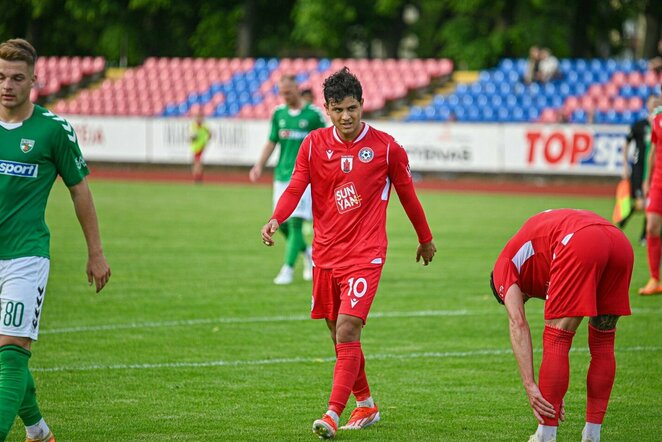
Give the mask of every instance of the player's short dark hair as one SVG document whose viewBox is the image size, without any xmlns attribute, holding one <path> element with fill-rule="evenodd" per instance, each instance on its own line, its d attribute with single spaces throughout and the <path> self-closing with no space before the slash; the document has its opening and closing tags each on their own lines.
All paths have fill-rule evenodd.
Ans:
<svg viewBox="0 0 662 442">
<path fill-rule="evenodd" d="M 504 304 L 504 302 L 499 295 L 494 283 L 493 272 L 491 272 L 490 277 L 490 287 L 494 296 L 499 304 Z"/>
<path fill-rule="evenodd" d="M 344 67 L 330 76 L 323 82 L 323 91 L 325 102 L 330 103 L 331 101 L 340 102 L 349 97 L 355 98 L 359 103 L 362 99 L 362 87 L 360 82 L 356 76 L 350 72 L 347 67 Z"/>
<path fill-rule="evenodd" d="M 8 40 L 0 44 L 0 59 L 8 61 L 25 61 L 30 67 L 34 67 L 36 63 L 37 55 L 36 51 L 30 43 L 23 39 L 17 38 Z"/>
</svg>

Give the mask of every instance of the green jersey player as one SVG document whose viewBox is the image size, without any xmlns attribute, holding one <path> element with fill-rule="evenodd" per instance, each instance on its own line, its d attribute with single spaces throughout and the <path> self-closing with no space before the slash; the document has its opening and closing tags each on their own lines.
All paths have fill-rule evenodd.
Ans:
<svg viewBox="0 0 662 442">
<path fill-rule="evenodd" d="M 95 208 L 85 176 L 89 173 L 78 146 L 76 134 L 68 122 L 29 100 L 30 91 L 36 79 L 34 72 L 36 53 L 30 43 L 21 39 L 13 39 L 0 44 L 0 441 L 5 441 L 17 414 L 26 426 L 26 442 L 54 442 L 55 438 L 42 417 L 36 399 L 34 381 L 28 367 L 32 341 L 37 339 L 41 314 L 49 272 L 49 232 L 45 222 L 45 209 L 49 193 L 57 176 L 61 176 L 70 191 L 76 214 L 82 228 L 87 245 L 88 259 L 86 272 L 89 284 L 96 283 L 97 293 L 104 287 L 110 276 L 110 269 L 103 253 Z"/>
<path fill-rule="evenodd" d="M 325 120 L 321 110 L 302 100 L 295 78 L 290 75 L 284 75 L 279 81 L 279 93 L 286 103 L 277 107 L 273 113 L 269 138 L 265 145 L 258 161 L 251 170 L 249 176 L 252 182 L 258 180 L 266 163 L 278 144 L 280 148 L 279 158 L 274 171 L 274 182 L 273 203 L 274 207 L 289 183 L 301 143 L 307 134 L 313 130 L 325 127 Z M 284 264 L 274 280 L 275 285 L 290 284 L 293 279 L 293 268 L 299 253 L 304 253 L 304 267 L 303 276 L 305 280 L 312 280 L 312 254 L 310 248 L 306 244 L 302 229 L 304 220 L 312 220 L 312 207 L 310 189 L 307 189 L 290 218 L 280 228 L 286 238 L 285 255 Z"/>
</svg>

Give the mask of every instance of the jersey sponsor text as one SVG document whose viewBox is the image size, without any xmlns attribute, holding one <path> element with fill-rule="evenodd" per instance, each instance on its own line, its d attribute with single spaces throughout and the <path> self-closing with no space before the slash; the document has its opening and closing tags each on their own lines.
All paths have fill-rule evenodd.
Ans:
<svg viewBox="0 0 662 442">
<path fill-rule="evenodd" d="M 334 193 L 337 206 L 339 213 L 344 213 L 355 209 L 361 207 L 361 197 L 357 193 L 353 182 L 343 184 L 343 185 L 335 189 Z"/>
<path fill-rule="evenodd" d="M 4 160 L 0 160 L 0 174 L 14 176 L 30 178 L 36 178 L 38 175 L 38 164 L 29 164 Z"/>
</svg>

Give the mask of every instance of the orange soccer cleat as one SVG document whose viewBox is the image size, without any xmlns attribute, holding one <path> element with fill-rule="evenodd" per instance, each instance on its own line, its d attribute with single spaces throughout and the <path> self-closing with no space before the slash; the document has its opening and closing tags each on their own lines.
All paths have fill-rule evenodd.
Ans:
<svg viewBox="0 0 662 442">
<path fill-rule="evenodd" d="M 353 410 L 346 425 L 342 426 L 341 429 L 346 430 L 359 430 L 370 426 L 379 421 L 380 421 L 380 415 L 376 405 L 373 407 L 358 407 Z"/>
<path fill-rule="evenodd" d="M 639 289 L 639 294 L 643 296 L 658 295 L 662 294 L 662 286 L 660 283 L 660 281 L 654 278 L 650 278 L 647 284 L 643 287 Z"/>
<path fill-rule="evenodd" d="M 337 425 L 335 421 L 332 417 L 327 414 L 325 414 L 322 418 L 318 419 L 313 422 L 312 431 L 322 439 L 329 439 L 334 438 L 337 430 Z"/>
<path fill-rule="evenodd" d="M 37 439 L 32 439 L 28 437 L 27 436 L 25 442 L 56 442 L 56 440 L 52 432 L 50 430 L 49 432 L 45 437 Z"/>
</svg>

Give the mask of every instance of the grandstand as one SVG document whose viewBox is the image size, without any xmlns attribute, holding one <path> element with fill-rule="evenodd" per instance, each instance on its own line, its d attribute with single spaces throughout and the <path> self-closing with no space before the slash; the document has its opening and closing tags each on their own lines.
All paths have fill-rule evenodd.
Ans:
<svg viewBox="0 0 662 442">
<path fill-rule="evenodd" d="M 405 98 L 410 91 L 427 87 L 436 79 L 448 77 L 454 68 L 449 59 L 406 60 L 299 59 L 237 59 L 148 58 L 142 66 L 130 69 L 118 80 L 106 79 L 97 87 L 83 90 L 71 100 L 60 100 L 55 105 L 55 112 L 68 114 L 138 116 L 182 116 L 191 115 L 201 109 L 206 116 L 267 119 L 278 102 L 277 78 L 286 73 L 295 75 L 301 86 L 313 88 L 318 106 L 322 104 L 321 84 L 326 76 L 346 65 L 361 79 L 365 91 L 364 110 L 369 114 L 383 109 L 390 102 Z"/>
<path fill-rule="evenodd" d="M 645 116 L 644 102 L 649 95 L 658 94 L 661 77 L 653 71 L 649 71 L 645 60 L 583 59 L 563 59 L 560 63 L 560 78 L 544 84 L 534 83 L 527 85 L 522 80 L 527 64 L 526 59 L 503 59 L 496 68 L 480 72 L 475 82 L 459 84 L 452 93 L 435 95 L 429 105 L 412 107 L 405 120 L 412 121 L 451 121 L 486 123 L 515 122 L 629 124 Z"/>
<path fill-rule="evenodd" d="M 37 77 L 37 82 L 31 93 L 31 100 L 35 102 L 43 102 L 52 100 L 58 97 L 67 95 L 88 84 L 101 78 L 105 71 L 105 61 L 103 57 L 53 57 L 38 57 L 35 67 L 35 73 Z"/>
<path fill-rule="evenodd" d="M 36 92 L 40 98 L 51 98 L 82 89 L 70 99 L 61 99 L 54 104 L 55 111 L 62 114 L 121 116 L 188 116 L 201 111 L 209 117 L 229 117 L 266 120 L 279 102 L 277 80 L 284 74 L 294 74 L 301 86 L 313 89 L 317 106 L 324 104 L 320 85 L 328 75 L 346 65 L 361 79 L 365 91 L 364 111 L 369 115 L 378 116 L 401 104 L 409 105 L 413 92 L 430 90 L 451 78 L 454 64 L 448 59 L 292 59 L 260 58 L 256 59 L 148 58 L 143 65 L 126 70 L 119 79 L 107 78 L 93 87 L 84 87 L 104 71 L 103 58 L 50 57 L 41 60 L 37 68 L 39 78 L 47 79 Z M 474 81 L 461 82 L 449 91 L 433 95 L 429 103 L 410 106 L 404 117 L 405 121 L 454 121 L 476 123 L 521 123 L 525 122 L 562 123 L 630 124 L 645 115 L 645 100 L 649 95 L 659 93 L 660 75 L 648 70 L 644 60 L 586 59 L 564 59 L 560 61 L 560 78 L 544 84 L 522 82 L 527 59 L 503 59 L 496 68 L 478 72 Z"/>
</svg>

